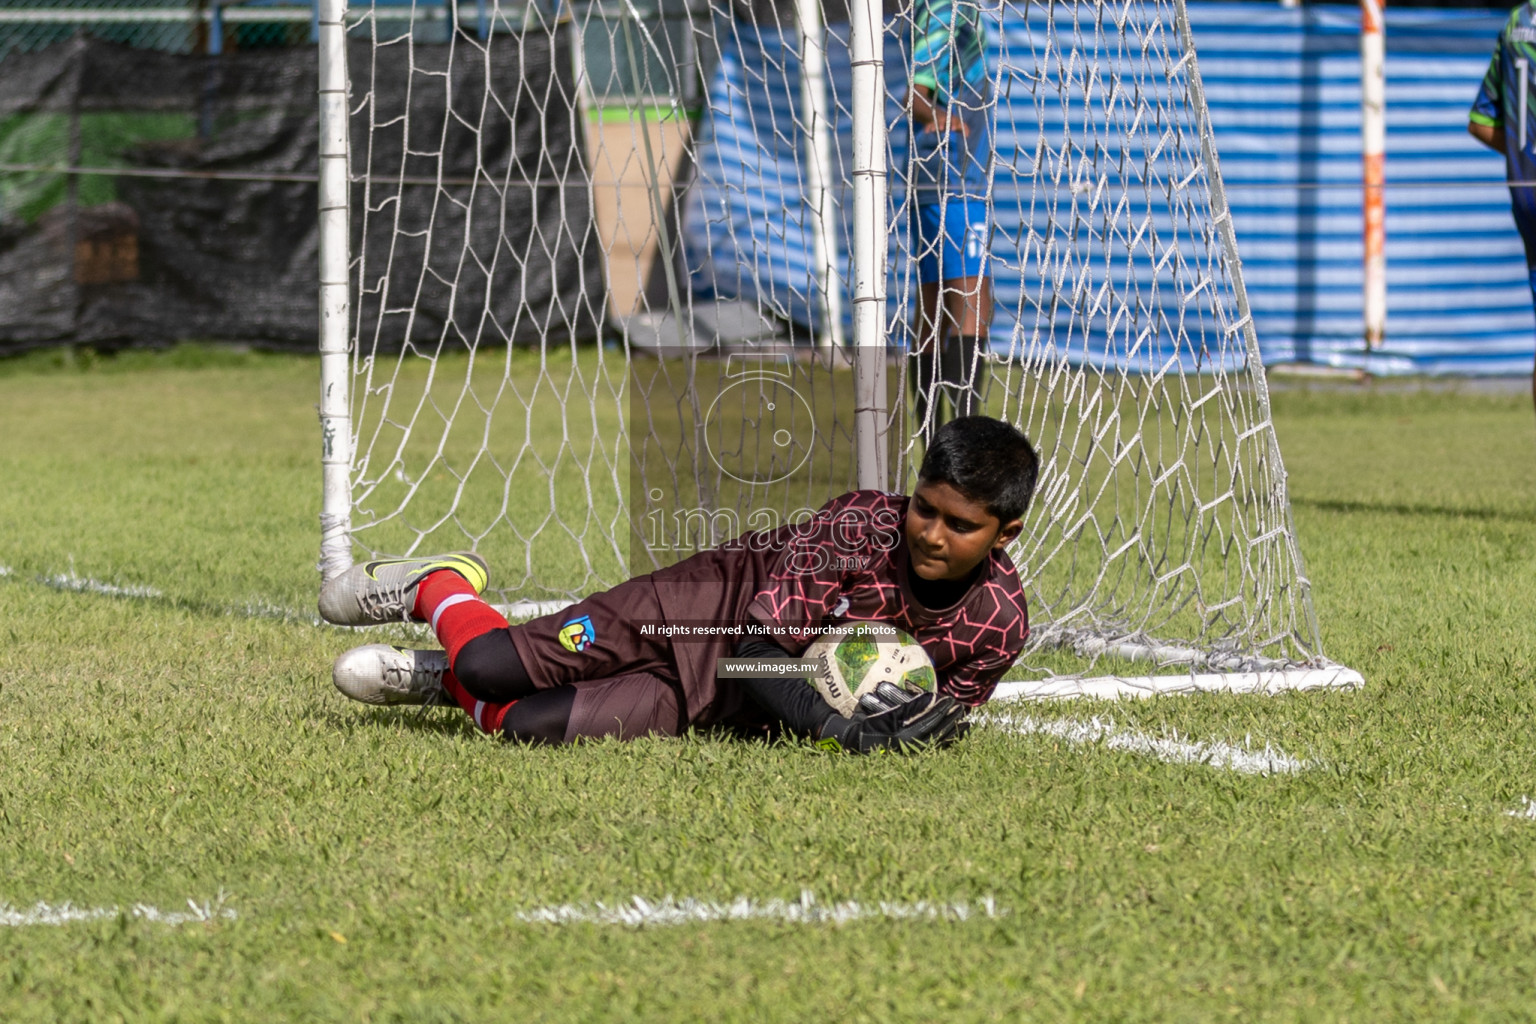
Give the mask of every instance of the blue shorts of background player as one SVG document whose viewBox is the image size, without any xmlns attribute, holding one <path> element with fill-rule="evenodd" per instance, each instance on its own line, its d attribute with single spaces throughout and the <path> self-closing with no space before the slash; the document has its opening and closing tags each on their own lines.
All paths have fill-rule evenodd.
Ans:
<svg viewBox="0 0 1536 1024">
<path fill-rule="evenodd" d="M 1529 201 L 1521 202 L 1525 197 L 1516 195 L 1510 206 L 1513 218 L 1524 247 L 1527 266 L 1532 278 L 1533 290 L 1536 290 L 1536 209 L 1532 208 Z"/>
<path fill-rule="evenodd" d="M 1536 189 L 1519 186 L 1511 186 L 1511 213 L 1524 247 L 1529 284 L 1534 302 L 1536 302 Z M 1536 402 L 1536 371 L 1533 371 L 1532 382 L 1533 402 Z"/>
<path fill-rule="evenodd" d="M 953 198 L 931 203 L 915 203 L 912 209 L 913 231 L 918 259 L 918 280 L 921 285 L 955 279 L 987 277 L 990 234 L 990 220 L 985 200 Z"/>
<path fill-rule="evenodd" d="M 916 94 L 928 118 L 914 118 L 908 177 L 910 235 L 920 289 L 914 319 L 914 360 L 911 370 L 918 430 L 934 429 L 947 411 L 959 417 L 980 412 L 983 401 L 984 357 L 992 309 L 989 257 L 991 221 L 987 199 L 991 159 L 990 104 L 983 92 L 951 107 L 937 107 L 926 94 Z"/>
<path fill-rule="evenodd" d="M 912 135 L 912 157 L 909 184 L 911 192 L 910 212 L 913 249 L 918 261 L 919 284 L 987 276 L 991 223 L 986 199 L 992 154 L 988 112 L 983 108 L 965 114 L 966 132 L 942 131 L 920 127 Z"/>
</svg>

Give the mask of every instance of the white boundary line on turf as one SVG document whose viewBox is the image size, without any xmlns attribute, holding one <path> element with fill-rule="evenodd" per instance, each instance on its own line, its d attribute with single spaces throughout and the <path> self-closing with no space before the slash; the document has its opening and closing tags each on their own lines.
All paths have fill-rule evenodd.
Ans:
<svg viewBox="0 0 1536 1024">
<path fill-rule="evenodd" d="M 200 905 L 188 899 L 189 911 L 166 911 L 144 904 L 135 904 L 125 910 L 115 907 L 77 907 L 68 902 L 55 906 L 40 902 L 28 910 L 17 910 L 7 903 L 0 903 L 0 927 L 57 926 L 80 922 L 114 918 L 122 914 L 138 919 L 171 926 L 219 920 L 234 920 L 237 913 L 232 909 L 206 903 Z"/>
<path fill-rule="evenodd" d="M 1074 720 L 1044 720 L 1001 712 L 984 712 L 976 717 L 977 724 L 1017 735 L 1046 735 L 1077 745 L 1102 745 L 1109 749 L 1147 756 L 1169 763 L 1197 764 L 1247 774 L 1294 774 L 1317 766 L 1315 762 L 1295 757 L 1267 744 L 1259 751 L 1219 741 L 1183 739 L 1176 733 L 1171 737 L 1155 737 L 1117 726 L 1112 719 L 1095 717 L 1086 722 Z"/>
<path fill-rule="evenodd" d="M 146 585 L 118 585 L 79 576 L 72 569 L 69 573 L 41 574 L 29 578 L 35 582 L 55 590 L 131 598 L 160 598 L 165 596 L 162 590 Z M 407 623 L 387 623 L 374 626 L 354 627 L 337 627 L 320 619 L 312 610 L 299 611 L 253 599 L 240 606 L 230 606 L 225 613 L 249 618 L 306 621 L 318 626 L 362 631 L 396 627 Z M 550 600 L 546 601 L 524 601 L 492 606 L 513 621 L 520 621 L 564 610 L 577 602 L 569 600 Z M 0 577 L 9 577 L 20 580 L 25 578 L 8 566 L 0 565 Z"/>
<path fill-rule="evenodd" d="M 79 576 L 72 572 L 67 574 L 60 574 L 38 577 L 38 581 L 44 585 L 57 590 L 98 594 L 110 596 L 137 598 L 155 598 L 164 597 L 163 592 L 153 587 L 138 585 L 121 586 Z"/>
<path fill-rule="evenodd" d="M 1526 795 L 1522 795 L 1520 799 L 1522 807 L 1505 812 L 1507 816 L 1528 819 L 1536 819 L 1536 802 Z"/>
<path fill-rule="evenodd" d="M 138 585 L 121 586 L 89 578 L 79 576 L 71 570 L 67 573 L 35 576 L 35 581 L 52 589 L 72 592 L 93 593 L 109 596 L 139 598 L 158 598 L 164 596 L 163 592 L 153 587 Z M 14 569 L 0 564 L 0 577 L 16 576 Z"/>
<path fill-rule="evenodd" d="M 624 903 L 571 904 L 520 911 L 515 917 L 524 923 L 559 925 L 580 924 L 618 925 L 634 928 L 646 926 L 668 926 L 725 921 L 764 920 L 813 925 L 841 925 L 868 920 L 966 921 L 973 919 L 993 919 L 1008 915 L 990 896 L 971 902 L 881 902 L 862 904 L 856 901 L 822 903 L 808 890 L 801 893 L 799 900 L 755 900 L 743 897 L 724 903 L 668 896 L 652 902 L 637 895 Z"/>
<path fill-rule="evenodd" d="M 31 581 L 54 590 L 135 599 L 156 599 L 165 597 L 164 592 L 152 586 L 135 584 L 119 585 L 79 576 L 72 571 L 66 573 L 23 576 L 8 566 L 0 565 L 0 578 Z M 318 626 L 330 626 L 312 612 L 301 612 L 260 600 L 251 600 L 241 605 L 224 607 L 223 614 L 253 619 L 306 622 Z"/>
</svg>

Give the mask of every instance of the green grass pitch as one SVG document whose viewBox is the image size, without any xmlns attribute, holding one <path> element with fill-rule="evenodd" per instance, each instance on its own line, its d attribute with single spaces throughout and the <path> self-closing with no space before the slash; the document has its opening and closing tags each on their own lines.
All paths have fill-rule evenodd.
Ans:
<svg viewBox="0 0 1536 1024">
<path fill-rule="evenodd" d="M 26 1020 L 1279 1021 L 1523 1019 L 1536 978 L 1536 828 L 1522 798 L 1535 795 L 1536 430 L 1527 396 L 1411 390 L 1280 390 L 1274 404 L 1327 652 L 1366 674 L 1363 692 L 1032 707 L 1030 730 L 979 729 L 958 749 L 913 757 L 862 759 L 708 738 L 527 751 L 479 737 L 456 712 L 365 710 L 331 690 L 329 661 L 359 638 L 311 622 L 320 484 L 314 360 L 195 350 L 62 365 L 55 355 L 0 362 L 0 1020 Z M 749 918 L 673 925 L 528 920 L 671 898 L 742 907 Z M 1294 770 L 1240 772 L 1218 752 L 1268 748 Z"/>
</svg>

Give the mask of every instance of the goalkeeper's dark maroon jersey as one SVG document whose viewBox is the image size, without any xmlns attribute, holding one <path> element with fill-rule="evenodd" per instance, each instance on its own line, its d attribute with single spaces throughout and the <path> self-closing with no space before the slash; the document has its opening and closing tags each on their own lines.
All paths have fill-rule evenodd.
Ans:
<svg viewBox="0 0 1536 1024">
<path fill-rule="evenodd" d="M 992 550 L 973 585 L 949 608 L 931 609 L 920 603 L 912 592 L 903 526 L 911 497 L 867 490 L 837 498 L 822 509 L 815 528 L 794 534 L 772 568 L 769 582 L 760 588 L 748 607 L 748 615 L 760 623 L 777 626 L 800 647 L 810 643 L 824 627 L 836 621 L 886 621 L 912 634 L 930 655 L 940 676 L 940 690 L 971 706 L 985 702 L 1024 646 L 1029 632 L 1026 603 L 1016 568 L 1005 551 Z"/>
<path fill-rule="evenodd" d="M 721 547 L 701 553 L 651 575 L 662 617 L 673 630 L 671 649 L 692 722 L 713 721 L 739 700 L 715 682 L 715 660 L 729 655 L 732 645 L 743 638 L 772 638 L 791 651 L 800 652 L 826 628 L 842 621 L 872 620 L 892 623 L 916 637 L 934 661 L 942 691 L 969 705 L 983 704 L 1024 646 L 1029 631 L 1026 604 L 1017 571 L 1006 553 L 993 550 L 971 587 L 950 607 L 930 610 L 912 594 L 903 528 L 909 497 L 885 492 L 859 491 L 832 500 L 807 523 L 747 534 Z"/>
</svg>

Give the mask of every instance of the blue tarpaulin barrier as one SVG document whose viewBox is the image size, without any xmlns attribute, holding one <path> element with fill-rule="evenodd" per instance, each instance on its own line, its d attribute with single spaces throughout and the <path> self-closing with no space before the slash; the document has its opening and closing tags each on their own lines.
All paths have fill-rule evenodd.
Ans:
<svg viewBox="0 0 1536 1024">
<path fill-rule="evenodd" d="M 1361 337 L 1362 225 L 1358 13 L 1354 8 L 1191 3 L 1188 7 L 1259 343 L 1266 362 L 1300 360 L 1388 373 L 1489 374 L 1530 372 L 1536 330 L 1523 250 L 1510 217 L 1501 159 L 1466 135 L 1466 116 L 1507 13 L 1500 11 L 1387 10 L 1387 193 L 1388 324 L 1385 346 L 1367 354 Z M 699 132 L 698 173 L 684 205 L 685 254 L 695 295 L 750 299 L 782 317 L 811 325 L 817 317 L 810 211 L 804 184 L 797 40 L 733 24 L 709 87 L 707 112 Z M 1064 317 L 1048 334 L 1075 359 L 1157 366 L 1172 355 L 1198 363 L 1203 344 L 1230 325 L 1168 286 L 1148 301 L 1145 323 L 1126 329 L 1077 310 L 1077 323 L 1041 295 L 1039 257 L 1028 245 L 1030 220 L 1062 196 L 1062 181 L 1044 182 L 1036 153 L 1069 137 L 1092 146 L 1088 103 L 1041 103 L 1009 56 L 1040 57 L 1042 5 L 1005 6 L 994 25 L 991 59 L 1000 67 L 994 184 L 995 350 L 1020 352 L 1043 320 Z M 902 40 L 888 32 L 886 49 L 892 169 L 890 315 L 893 342 L 901 343 L 914 286 L 901 178 L 907 143 L 899 99 L 904 93 Z M 845 26 L 829 30 L 829 88 L 837 137 L 831 179 L 839 184 L 841 287 L 846 290 L 851 167 L 850 84 Z M 1203 225 L 1158 214 L 1159 243 L 1196 257 Z M 1078 274 L 1097 275 L 1093 287 L 1129 288 L 1106 263 L 1102 239 L 1076 254 Z M 1130 167 L 1115 184 L 1129 191 L 1147 173 Z M 1081 305 L 1089 288 L 1060 297 Z"/>
</svg>

